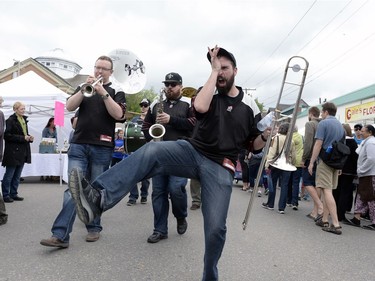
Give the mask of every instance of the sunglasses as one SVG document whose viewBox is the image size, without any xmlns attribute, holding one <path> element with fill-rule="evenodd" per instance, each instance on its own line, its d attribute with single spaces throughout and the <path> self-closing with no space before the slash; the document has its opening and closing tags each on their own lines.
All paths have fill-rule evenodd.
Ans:
<svg viewBox="0 0 375 281">
<path fill-rule="evenodd" d="M 168 82 L 164 83 L 165 85 L 165 87 L 167 87 L 171 86 L 172 88 L 176 87 L 177 83 L 169 83 Z"/>
<path fill-rule="evenodd" d="M 150 105 L 143 103 L 145 104 L 140 104 L 141 107 L 148 107 Z"/>
</svg>

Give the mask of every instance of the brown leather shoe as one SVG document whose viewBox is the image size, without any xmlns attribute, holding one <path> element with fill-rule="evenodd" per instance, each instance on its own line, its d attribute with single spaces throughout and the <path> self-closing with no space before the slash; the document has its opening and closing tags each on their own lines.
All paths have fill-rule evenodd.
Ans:
<svg viewBox="0 0 375 281">
<path fill-rule="evenodd" d="M 194 204 L 190 207 L 190 210 L 196 210 L 200 208 L 200 205 Z"/>
<path fill-rule="evenodd" d="M 56 237 L 52 237 L 54 236 L 51 237 L 47 239 L 42 239 L 40 242 L 41 245 L 51 247 L 64 248 L 68 248 L 69 246 L 69 242 L 64 242 Z"/>
<path fill-rule="evenodd" d="M 95 242 L 99 239 L 100 235 L 100 233 L 98 232 L 88 232 L 88 234 L 87 234 L 85 239 L 87 243 L 88 242 Z"/>
</svg>

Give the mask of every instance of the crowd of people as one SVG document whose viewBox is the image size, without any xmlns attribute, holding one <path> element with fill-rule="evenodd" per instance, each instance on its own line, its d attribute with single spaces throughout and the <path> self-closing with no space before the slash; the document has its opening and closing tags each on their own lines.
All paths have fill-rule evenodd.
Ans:
<svg viewBox="0 0 375 281">
<path fill-rule="evenodd" d="M 181 235 L 188 229 L 186 183 L 191 180 L 192 210 L 201 209 L 203 216 L 205 251 L 202 281 L 218 280 L 218 263 L 225 245 L 227 228 L 226 222 L 238 156 L 241 152 L 245 166 L 244 191 L 253 188 L 258 168 L 262 171 L 261 185 L 265 187 L 268 200 L 261 205 L 266 209 L 274 210 L 277 189 L 280 185 L 280 194 L 277 209 L 280 214 L 286 214 L 288 205 L 297 212 L 301 187 L 308 191 L 315 205 L 307 216 L 325 231 L 336 234 L 342 234 L 340 222 L 361 227 L 361 219 L 368 214 L 373 223 L 362 227 L 375 230 L 375 200 L 374 196 L 375 178 L 375 127 L 355 125 L 356 136 L 352 136 L 350 126 L 341 124 L 335 117 L 337 107 L 331 102 L 323 103 L 321 112 L 317 107 L 310 107 L 304 137 L 294 128 L 290 152 L 285 158 L 297 168 L 292 172 L 272 165 L 283 150 L 290 124 L 286 123 L 280 124 L 275 135 L 271 135 L 273 130 L 270 126 L 261 131 L 256 127 L 262 116 L 257 105 L 235 82 L 237 63 L 233 54 L 222 48 L 216 46 L 207 52 L 207 58 L 212 69 L 205 84 L 200 88 L 190 104 L 182 99 L 183 82 L 181 75 L 175 72 L 168 73 L 163 81 L 163 96 L 152 103 L 144 98 L 140 103 L 142 114 L 132 121 L 140 126 L 147 142 L 134 151 L 126 151 L 123 129 L 114 130 L 117 122 L 125 122 L 126 101 L 124 92 L 113 85 L 109 79 L 113 71 L 113 63 L 110 57 L 102 56 L 95 61 L 94 75 L 87 78 L 87 83 L 93 83 L 99 75 L 103 81 L 94 85 L 96 94 L 87 99 L 79 87 L 67 101 L 66 109 L 78 112 L 72 120 L 73 131 L 68 152 L 69 184 L 63 195 L 62 207 L 52 224 L 51 237 L 39 241 L 42 246 L 68 248 L 76 214 L 86 226 L 87 232 L 85 239 L 89 243 L 99 240 L 102 231 L 101 214 L 115 206 L 129 193 L 128 206 L 133 206 L 139 198 L 138 184 L 141 183 L 141 203 L 147 203 L 149 180 L 152 181 L 152 207 L 154 215 L 153 233 L 147 238 L 147 243 L 155 243 L 168 238 L 168 217 L 170 205 L 176 220 L 176 232 Z M 30 143 L 34 138 L 28 134 L 24 104 L 14 104 L 15 113 L 7 120 L 4 134 L 5 144 L 3 163 L 6 169 L 2 184 L 4 202 L 11 200 L 22 200 L 17 191 L 23 164 L 30 161 Z M 333 142 L 343 140 L 351 147 L 351 153 L 342 172 L 327 165 L 319 157 L 320 152 L 329 149 Z M 53 120 L 49 120 L 45 130 L 46 135 L 53 136 Z M 6 211 L 0 201 L 0 223 L 5 220 Z M 358 176 L 357 197 L 353 198 L 353 182 Z M 352 207 L 354 198 L 354 218 L 347 219 L 345 215 Z M 21 157 L 9 157 L 10 153 L 22 150 Z M 154 127 L 163 132 L 155 138 L 152 132 Z M 265 167 L 260 167 L 260 158 L 267 157 Z M 268 138 L 272 138 L 269 150 L 264 150 Z"/>
<path fill-rule="evenodd" d="M 361 226 L 361 218 L 370 219 L 371 223 L 362 228 L 375 230 L 375 188 L 373 183 L 375 159 L 369 149 L 373 148 L 374 134 L 374 127 L 370 125 L 355 124 L 354 129 L 354 135 L 349 124 L 341 124 L 335 117 L 337 109 L 334 103 L 323 103 L 321 113 L 318 107 L 311 107 L 308 112 L 308 121 L 305 125 L 305 133 L 303 137 L 295 127 L 293 133 L 289 158 L 287 162 L 295 166 L 295 171 L 284 170 L 272 165 L 284 152 L 286 135 L 288 131 L 289 123 L 281 123 L 278 128 L 278 133 L 274 136 L 267 154 L 264 170 L 267 175 L 268 200 L 262 204 L 263 209 L 274 210 L 276 189 L 280 187 L 280 193 L 278 205 L 278 213 L 285 214 L 287 205 L 294 210 L 298 210 L 298 202 L 301 198 L 302 188 L 308 192 L 313 201 L 313 208 L 307 217 L 313 219 L 316 225 L 322 227 L 322 230 L 339 235 L 343 232 L 340 223 L 356 226 Z M 323 151 L 330 149 L 335 141 L 342 141 L 351 150 L 342 169 L 333 168 L 326 164 L 323 158 L 319 157 Z M 354 201 L 354 217 L 349 219 L 345 215 L 353 210 Z M 251 172 L 255 169 L 250 165 L 244 167 Z M 250 178 L 243 178 L 244 183 L 252 182 Z M 240 152 L 238 157 L 239 161 L 243 157 Z M 254 158 L 254 154 L 250 153 L 249 159 Z M 259 187 L 265 185 L 261 180 Z M 242 174 L 249 177 L 248 173 Z"/>
</svg>

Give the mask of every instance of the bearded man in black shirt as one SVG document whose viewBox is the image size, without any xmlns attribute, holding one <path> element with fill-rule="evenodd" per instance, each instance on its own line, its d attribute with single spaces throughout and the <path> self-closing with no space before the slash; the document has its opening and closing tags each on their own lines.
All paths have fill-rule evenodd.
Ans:
<svg viewBox="0 0 375 281">
<path fill-rule="evenodd" d="M 184 140 L 155 142 L 150 142 L 139 149 L 127 158 L 105 172 L 90 184 L 79 169 L 73 169 L 70 178 L 69 186 L 76 204 L 78 217 L 86 224 L 103 212 L 115 206 L 129 191 L 140 180 L 158 175 L 169 175 L 197 179 L 201 182 L 202 211 L 204 222 L 205 247 L 203 281 L 219 280 L 217 266 L 226 240 L 226 221 L 230 200 L 236 160 L 240 149 L 252 145 L 252 150 L 259 151 L 263 148 L 272 128 L 260 133 L 256 127 L 258 118 L 251 107 L 253 103 L 251 98 L 244 93 L 241 87 L 235 86 L 234 79 L 237 73 L 236 61 L 232 53 L 217 47 L 208 50 L 207 56 L 211 64 L 211 74 L 197 96 L 193 106 L 197 120 L 193 136 Z"/>
</svg>

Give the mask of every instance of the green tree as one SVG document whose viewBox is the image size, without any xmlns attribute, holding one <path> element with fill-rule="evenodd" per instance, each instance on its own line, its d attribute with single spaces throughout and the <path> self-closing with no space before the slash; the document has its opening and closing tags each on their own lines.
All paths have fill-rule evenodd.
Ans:
<svg viewBox="0 0 375 281">
<path fill-rule="evenodd" d="M 255 100 L 255 101 L 259 108 L 260 112 L 263 112 L 264 108 L 264 104 L 259 102 L 257 97 Z"/>
<path fill-rule="evenodd" d="M 153 88 L 149 89 L 150 90 L 145 89 L 140 92 L 139 93 L 130 95 L 128 93 L 126 96 L 127 112 L 136 115 L 136 114 L 140 114 L 140 108 L 139 104 L 141 100 L 145 98 L 150 100 L 152 102 L 158 95 L 154 90 Z"/>
</svg>

